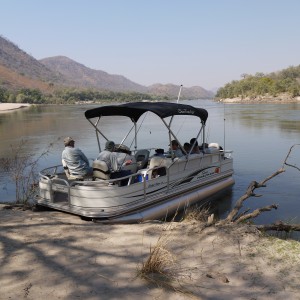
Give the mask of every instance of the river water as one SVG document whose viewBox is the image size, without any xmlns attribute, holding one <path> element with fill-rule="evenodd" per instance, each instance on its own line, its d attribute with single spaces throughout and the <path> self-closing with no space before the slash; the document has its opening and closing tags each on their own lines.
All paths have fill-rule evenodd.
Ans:
<svg viewBox="0 0 300 300">
<path fill-rule="evenodd" d="M 207 100 L 181 101 L 191 105 L 207 109 L 209 114 L 206 130 L 208 142 L 217 142 L 228 150 L 233 150 L 235 177 L 236 182 L 231 193 L 221 200 L 220 209 L 220 214 L 225 215 L 240 196 L 244 194 L 251 181 L 260 181 L 271 175 L 280 168 L 291 146 L 300 142 L 300 104 L 223 104 Z M 39 161 L 39 169 L 60 163 L 64 136 L 72 136 L 75 140 L 77 145 L 89 158 L 95 158 L 99 152 L 94 130 L 90 123 L 84 118 L 84 112 L 96 105 L 79 105 L 57 106 L 36 106 L 0 115 L 0 157 L 4 158 L 10 156 L 13 148 L 23 142 L 23 152 L 32 153 L 37 157 L 51 144 L 53 144 L 48 155 Z M 252 197 L 244 203 L 244 209 L 252 209 L 278 203 L 279 208 L 270 212 L 265 212 L 255 219 L 255 223 L 266 224 L 279 220 L 292 223 L 300 223 L 300 171 L 294 168 L 286 167 L 286 171 L 268 182 L 267 187 L 255 190 L 262 197 Z M 147 147 L 153 145 L 150 140 L 156 139 L 155 147 L 168 149 L 168 136 L 157 119 L 150 115 L 143 120 L 143 130 L 140 142 Z M 182 142 L 189 141 L 191 137 L 194 137 L 196 124 L 188 119 L 184 119 L 175 124 L 174 132 L 178 134 Z M 0 177 L 0 202 L 12 202 L 15 198 L 15 191 L 6 174 L 2 173 Z M 106 132 L 113 135 L 116 141 L 124 136 L 124 121 L 111 120 L 104 124 Z M 300 168 L 300 147 L 296 146 L 289 157 L 289 162 Z"/>
</svg>

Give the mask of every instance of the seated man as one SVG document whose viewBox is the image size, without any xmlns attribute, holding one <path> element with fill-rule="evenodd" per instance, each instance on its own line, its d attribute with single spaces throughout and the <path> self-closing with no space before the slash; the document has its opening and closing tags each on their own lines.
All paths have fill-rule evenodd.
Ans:
<svg viewBox="0 0 300 300">
<path fill-rule="evenodd" d="M 64 140 L 65 149 L 62 152 L 62 163 L 66 173 L 67 177 L 71 176 L 75 178 L 82 178 L 84 177 L 92 174 L 92 169 L 89 165 L 89 161 L 88 159 L 80 149 L 74 147 L 75 143 L 75 141 L 70 137 L 66 137 Z"/>
<path fill-rule="evenodd" d="M 105 150 L 100 153 L 97 158 L 97 160 L 104 161 L 106 164 L 110 173 L 110 179 L 114 179 L 126 176 L 130 174 L 132 172 L 124 170 L 121 170 L 121 167 L 123 167 L 118 164 L 118 160 L 117 153 L 114 151 L 116 150 L 115 143 L 112 141 L 107 141 L 105 145 Z M 128 181 L 128 179 L 126 179 L 126 180 L 118 182 L 119 185 L 126 185 Z"/>
<path fill-rule="evenodd" d="M 119 170 L 124 169 L 122 168 L 129 169 L 125 166 L 135 165 L 136 168 L 136 161 L 135 156 L 131 155 L 131 151 L 130 150 L 127 146 L 123 145 L 118 145 L 115 147 L 115 151 L 116 153 L 118 166 Z"/>
<path fill-rule="evenodd" d="M 192 138 L 190 141 L 190 145 L 192 148 L 191 154 L 200 154 L 200 149 L 198 145 L 198 143 L 196 139 L 197 138 Z"/>
<path fill-rule="evenodd" d="M 118 171 L 118 167 L 116 154 L 114 153 L 115 147 L 115 143 L 112 141 L 107 141 L 105 145 L 105 149 L 101 152 L 99 154 L 97 158 L 97 160 L 104 161 L 107 165 L 108 168 L 110 172 L 113 172 Z"/>
<path fill-rule="evenodd" d="M 190 150 L 191 150 L 191 146 L 190 143 L 186 143 L 188 142 L 184 143 L 184 149 L 187 154 L 189 154 Z"/>
<path fill-rule="evenodd" d="M 179 144 L 176 140 L 172 140 L 170 146 L 169 144 L 170 148 L 170 153 L 171 157 L 175 157 L 179 158 L 183 156 L 184 155 L 182 151 L 179 146 Z"/>
<path fill-rule="evenodd" d="M 132 155 L 130 149 L 126 146 L 122 144 L 118 145 L 116 145 L 115 150 L 117 158 L 118 168 L 118 172 L 114 173 L 112 177 L 113 178 L 118 178 L 127 176 L 131 174 L 136 173 L 137 169 L 137 164 L 135 156 Z M 129 178 L 122 180 L 118 183 L 121 186 L 127 185 L 128 183 Z"/>
</svg>

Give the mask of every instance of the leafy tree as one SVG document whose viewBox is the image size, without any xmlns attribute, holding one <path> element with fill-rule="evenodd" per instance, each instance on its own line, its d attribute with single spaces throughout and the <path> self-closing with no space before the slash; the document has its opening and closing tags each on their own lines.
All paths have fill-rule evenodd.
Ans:
<svg viewBox="0 0 300 300">
<path fill-rule="evenodd" d="M 242 79 L 238 81 L 233 81 L 230 83 L 228 83 L 223 87 L 219 89 L 216 95 L 217 98 L 230 98 L 241 97 L 242 99 L 246 97 L 255 97 L 259 96 L 270 95 L 275 96 L 281 93 L 288 93 L 293 97 L 300 96 L 300 65 L 295 67 L 292 66 L 286 69 L 276 73 L 265 74 L 258 71 L 254 76 L 246 74 L 241 75 Z"/>
</svg>

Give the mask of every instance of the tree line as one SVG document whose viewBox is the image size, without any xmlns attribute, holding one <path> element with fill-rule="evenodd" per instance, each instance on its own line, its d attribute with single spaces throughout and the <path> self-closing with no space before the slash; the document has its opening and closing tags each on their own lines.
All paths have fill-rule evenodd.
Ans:
<svg viewBox="0 0 300 300">
<path fill-rule="evenodd" d="M 256 75 L 243 74 L 241 75 L 242 79 L 240 80 L 235 80 L 230 83 L 228 83 L 217 91 L 216 98 L 220 99 L 240 97 L 242 99 L 247 97 L 252 98 L 259 96 L 263 96 L 267 95 L 275 97 L 283 93 L 288 93 L 291 97 L 295 97 L 300 95 L 300 65 L 295 67 L 293 66 L 278 72 L 274 72 L 269 74 L 259 73 L 254 74 Z"/>
<path fill-rule="evenodd" d="M 57 90 L 51 93 L 44 93 L 37 89 L 30 89 L 26 88 L 14 91 L 10 90 L 0 87 L 0 102 L 7 103 L 19 103 L 42 104 L 72 104 L 80 102 L 128 102 L 132 101 L 153 100 L 170 100 L 169 97 L 165 96 L 152 95 L 144 93 L 132 92 L 98 91 L 89 89 L 83 90 L 81 89 L 69 88 Z"/>
</svg>

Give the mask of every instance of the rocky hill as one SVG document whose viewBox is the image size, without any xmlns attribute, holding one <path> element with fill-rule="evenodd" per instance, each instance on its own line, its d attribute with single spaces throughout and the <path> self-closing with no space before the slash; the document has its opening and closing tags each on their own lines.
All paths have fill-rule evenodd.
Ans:
<svg viewBox="0 0 300 300">
<path fill-rule="evenodd" d="M 40 80 L 32 79 L 29 77 L 14 71 L 0 64 L 0 88 L 2 87 L 9 90 L 17 90 L 25 88 L 28 89 L 37 89 L 43 92 L 47 92 L 51 90 L 51 85 L 50 85 L 45 82 Z M 0 101 L 1 103 L 1 98 Z"/>
<path fill-rule="evenodd" d="M 43 64 L 22 50 L 17 46 L 11 42 L 4 38 L 0 36 L 0 66 L 4 67 L 11 71 L 26 77 L 30 79 L 48 82 L 58 82 L 62 79 L 60 74 L 56 74 L 50 70 Z M 2 81 L 4 79 L 1 77 Z"/>
<path fill-rule="evenodd" d="M 69 85 L 78 87 L 82 88 L 93 88 L 98 89 L 111 90 L 121 92 L 127 91 L 146 92 L 147 88 L 141 85 L 135 83 L 120 75 L 112 75 L 100 70 L 94 70 L 87 67 L 66 57 L 62 56 L 57 56 L 40 60 L 41 63 L 54 72 L 62 74 L 66 80 L 66 83 Z"/>
<path fill-rule="evenodd" d="M 172 98 L 177 97 L 178 97 L 179 89 L 178 85 L 170 84 L 155 84 L 148 87 L 148 93 L 160 96 L 167 96 Z M 207 98 L 213 98 L 214 94 L 213 92 L 208 91 L 201 87 L 195 86 L 193 87 L 183 87 L 182 89 L 180 98 L 183 99 L 188 99 Z"/>
<path fill-rule="evenodd" d="M 119 92 L 134 92 L 149 93 L 153 95 L 165 96 L 176 99 L 179 91 L 178 85 L 169 84 L 165 85 L 159 84 L 155 84 L 147 87 L 134 82 L 121 75 L 112 75 L 100 70 L 95 70 L 87 67 L 66 57 L 62 56 L 51 57 L 37 60 L 33 57 L 5 38 L 0 35 L 0 88 L 13 89 L 27 88 L 38 89 L 45 92 L 51 87 L 51 89 L 61 86 L 75 87 L 81 89 L 92 88 L 98 90 L 105 90 Z M 208 91 L 201 87 L 192 87 L 190 88 L 184 87 L 181 94 L 182 99 L 186 99 L 209 98 L 213 97 L 213 93 Z"/>
</svg>

